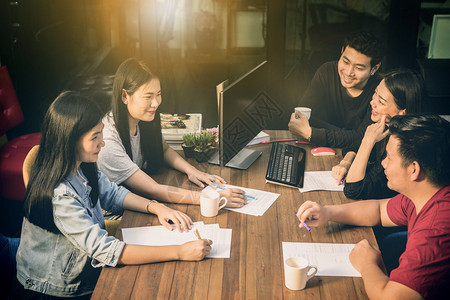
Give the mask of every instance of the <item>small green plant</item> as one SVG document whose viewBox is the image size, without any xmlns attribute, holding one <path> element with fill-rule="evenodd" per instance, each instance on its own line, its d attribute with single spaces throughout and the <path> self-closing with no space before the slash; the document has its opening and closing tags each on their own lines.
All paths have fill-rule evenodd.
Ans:
<svg viewBox="0 0 450 300">
<path fill-rule="evenodd" d="M 215 134 L 211 132 L 205 131 L 207 132 L 202 132 L 196 135 L 194 139 L 194 143 L 195 149 L 196 151 L 203 152 L 211 148 L 213 148 L 211 144 L 214 138 L 215 138 Z"/>
<path fill-rule="evenodd" d="M 186 147 L 191 147 L 195 145 L 194 143 L 195 141 L 195 134 L 193 133 L 188 133 L 190 134 L 185 134 L 183 137 L 183 141 Z"/>
</svg>

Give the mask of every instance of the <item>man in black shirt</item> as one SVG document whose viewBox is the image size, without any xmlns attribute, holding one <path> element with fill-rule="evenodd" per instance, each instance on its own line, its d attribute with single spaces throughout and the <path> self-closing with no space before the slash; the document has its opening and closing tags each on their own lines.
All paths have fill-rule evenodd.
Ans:
<svg viewBox="0 0 450 300">
<path fill-rule="evenodd" d="M 299 106 L 312 108 L 311 119 L 311 127 L 307 118 L 299 112 L 292 114 L 289 124 L 289 129 L 294 136 L 306 139 L 317 145 L 335 147 L 347 147 L 351 145 L 359 146 L 366 127 L 372 123 L 370 119 L 370 101 L 374 91 L 381 79 L 376 74 L 380 66 L 384 50 L 381 42 L 374 34 L 367 32 L 359 32 L 345 39 L 341 56 L 338 62 L 327 62 L 318 69 L 309 87 L 300 101 Z"/>
</svg>

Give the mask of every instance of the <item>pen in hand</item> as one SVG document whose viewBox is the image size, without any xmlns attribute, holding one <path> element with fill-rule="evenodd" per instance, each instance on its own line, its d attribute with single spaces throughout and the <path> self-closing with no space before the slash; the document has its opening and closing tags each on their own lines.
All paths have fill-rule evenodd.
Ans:
<svg viewBox="0 0 450 300">
<path fill-rule="evenodd" d="M 202 239 L 198 231 L 198 229 L 195 229 L 194 232 L 196 236 L 198 239 L 199 240 L 201 240 Z"/>
<path fill-rule="evenodd" d="M 341 180 L 339 184 L 340 185 L 344 184 L 346 177 L 345 175 Z"/>
<path fill-rule="evenodd" d="M 213 182 L 213 183 L 210 184 L 210 186 L 213 186 L 220 189 L 224 190 L 225 188 L 220 186 L 217 184 Z M 244 196 L 251 199 L 255 199 L 257 198 L 249 195 L 243 194 L 243 196 Z"/>
<path fill-rule="evenodd" d="M 305 223 L 307 222 L 304 222 L 299 219 L 302 223 L 305 228 L 310 232 L 311 232 L 311 230 L 307 224 Z M 296 212 L 295 214 L 297 217 L 298 218 L 299 218 Z"/>
</svg>

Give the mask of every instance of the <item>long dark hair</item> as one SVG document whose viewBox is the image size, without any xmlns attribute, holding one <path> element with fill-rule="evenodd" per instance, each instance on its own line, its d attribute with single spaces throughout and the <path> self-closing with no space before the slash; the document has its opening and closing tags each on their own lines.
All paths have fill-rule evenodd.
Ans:
<svg viewBox="0 0 450 300">
<path fill-rule="evenodd" d="M 424 82 L 420 74 L 412 70 L 406 69 L 397 69 L 381 75 L 386 87 L 393 96 L 395 104 L 399 110 L 405 109 L 407 114 L 421 113 L 421 105 L 424 100 L 425 102 L 426 90 Z M 385 149 L 388 141 L 388 137 L 379 142 L 380 146 L 377 151 L 375 160 L 377 163 L 385 157 L 386 153 Z"/>
<path fill-rule="evenodd" d="M 405 109 L 407 113 L 421 113 L 421 103 L 425 101 L 426 93 L 425 86 L 422 78 L 419 73 L 413 71 L 408 69 L 398 69 L 382 75 L 382 79 L 384 80 L 386 87 L 393 96 L 397 106 L 400 110 Z"/>
<path fill-rule="evenodd" d="M 39 150 L 35 161 L 31 169 L 29 183 L 26 191 L 24 207 L 24 215 L 30 222 L 53 233 L 58 233 L 59 231 L 54 222 L 52 201 L 54 190 L 59 183 L 76 170 L 76 146 L 81 137 L 102 121 L 104 115 L 96 104 L 86 97 L 76 92 L 67 91 L 60 94 L 49 107 L 42 126 L 42 135 Z M 95 163 L 82 163 L 81 168 L 92 189 L 90 195 L 92 206 L 95 206 L 98 200 L 98 185 L 97 168 Z"/>
<path fill-rule="evenodd" d="M 150 70 L 145 62 L 131 58 L 124 61 L 119 67 L 115 75 L 115 79 L 113 85 L 112 110 L 115 126 L 118 132 L 124 147 L 129 157 L 133 159 L 130 140 L 130 136 L 128 114 L 127 106 L 122 102 L 122 94 L 124 89 L 130 97 L 143 85 L 154 79 L 159 79 Z M 140 133 L 140 139 L 141 151 L 146 168 L 143 170 L 147 173 L 156 173 L 162 166 L 164 161 L 163 156 L 163 149 L 160 118 L 158 111 L 153 121 L 149 122 L 140 121 L 138 124 Z"/>
</svg>

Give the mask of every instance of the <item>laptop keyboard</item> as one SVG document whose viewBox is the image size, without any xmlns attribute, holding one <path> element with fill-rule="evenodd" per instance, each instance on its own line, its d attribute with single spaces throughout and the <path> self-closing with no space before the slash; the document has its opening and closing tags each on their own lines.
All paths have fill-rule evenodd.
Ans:
<svg viewBox="0 0 450 300">
<path fill-rule="evenodd" d="M 288 185 L 294 187 L 303 187 L 303 181 L 306 151 L 302 148 L 287 144 L 281 143 L 274 143 L 273 142 L 265 179 L 270 182 Z"/>
</svg>

